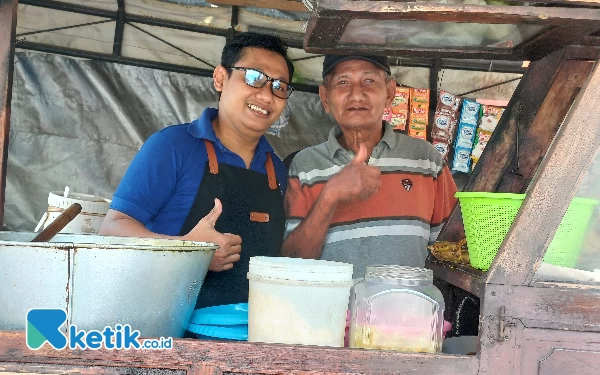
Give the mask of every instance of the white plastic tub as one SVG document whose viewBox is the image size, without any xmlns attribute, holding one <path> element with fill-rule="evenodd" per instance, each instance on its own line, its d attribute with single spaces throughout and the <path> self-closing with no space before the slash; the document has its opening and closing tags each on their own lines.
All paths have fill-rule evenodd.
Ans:
<svg viewBox="0 0 600 375">
<path fill-rule="evenodd" d="M 61 233 L 86 234 L 97 234 L 101 226 L 103 220 L 110 206 L 111 201 L 105 198 L 96 196 L 78 193 L 69 193 L 65 196 L 63 192 L 57 191 L 49 192 L 48 201 L 48 208 L 33 232 L 37 232 L 45 228 L 49 225 L 65 210 L 76 202 L 82 206 L 82 211 L 59 232 Z"/>
<path fill-rule="evenodd" d="M 343 347 L 347 311 L 352 280 L 353 264 L 327 261 L 291 258 L 252 257 L 250 261 L 249 276 L 249 296 L 248 341 L 274 343 Z"/>
</svg>

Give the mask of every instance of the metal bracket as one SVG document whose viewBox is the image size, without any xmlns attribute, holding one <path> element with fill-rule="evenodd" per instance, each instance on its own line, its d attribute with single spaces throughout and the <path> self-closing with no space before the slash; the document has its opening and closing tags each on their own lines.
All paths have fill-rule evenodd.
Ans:
<svg viewBox="0 0 600 375">
<path fill-rule="evenodd" d="M 509 336 L 508 335 L 506 331 L 505 333 L 506 327 L 512 328 L 517 326 L 515 323 L 511 321 L 507 321 L 506 316 L 506 310 L 505 306 L 501 306 L 500 311 L 499 318 L 498 341 L 505 341 L 509 340 Z"/>
</svg>

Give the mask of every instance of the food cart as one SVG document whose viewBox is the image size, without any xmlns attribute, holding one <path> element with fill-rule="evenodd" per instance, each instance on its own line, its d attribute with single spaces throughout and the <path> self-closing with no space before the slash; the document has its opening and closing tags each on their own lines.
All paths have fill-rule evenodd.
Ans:
<svg viewBox="0 0 600 375">
<path fill-rule="evenodd" d="M 519 1 L 514 5 L 458 5 L 417 2 L 320 0 L 304 2 L 314 12 L 305 37 L 305 50 L 316 53 L 357 51 L 400 56 L 461 57 L 532 61 L 475 169 L 463 191 L 527 193 L 523 205 L 488 271 L 482 272 L 469 266 L 429 259 L 428 263 L 446 296 L 447 316 L 451 318 L 459 311 L 455 295 L 466 295 L 479 302 L 478 348 L 475 354 L 429 354 L 177 339 L 169 351 L 53 350 L 48 347 L 33 352 L 26 347 L 24 332 L 0 331 L 0 372 L 51 373 L 81 372 L 87 373 L 288 374 L 396 374 L 419 373 L 448 374 L 548 374 L 560 373 L 597 374 L 600 361 L 600 284 L 596 272 L 565 267 L 546 269 L 542 260 L 573 198 L 581 195 L 600 200 L 600 191 L 588 188 L 600 184 L 597 174 L 600 163 L 600 31 L 600 6 L 593 0 L 539 0 L 528 6 Z M 510 25 L 526 36 L 516 45 L 482 46 L 462 45 L 439 38 L 426 46 L 408 43 L 400 37 L 389 39 L 389 35 L 401 35 L 403 22 L 418 22 L 424 29 L 438 23 Z M 10 95 L 16 0 L 1 0 L 0 5 L 0 82 L 4 83 L 0 92 L 0 143 L 2 147 L 2 179 L 4 188 L 10 109 Z M 458 206 L 437 240 L 455 241 L 465 237 L 461 212 Z M 600 260 L 600 248 L 597 241 L 587 257 L 591 262 Z M 597 228 L 599 217 L 595 215 L 591 227 Z M 370 33 L 352 32 L 366 27 Z"/>
</svg>

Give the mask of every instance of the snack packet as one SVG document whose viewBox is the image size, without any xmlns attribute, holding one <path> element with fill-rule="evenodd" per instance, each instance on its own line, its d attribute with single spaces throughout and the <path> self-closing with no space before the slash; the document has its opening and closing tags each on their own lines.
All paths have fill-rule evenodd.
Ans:
<svg viewBox="0 0 600 375">
<path fill-rule="evenodd" d="M 481 105 L 481 116 L 479 126 L 481 129 L 489 132 L 493 132 L 498 124 L 504 112 L 504 108 L 500 107 L 493 106 L 487 105 Z"/>
<path fill-rule="evenodd" d="M 458 146 L 455 149 L 454 160 L 452 170 L 465 173 L 470 173 L 470 168 L 471 159 L 470 157 L 472 149 Z"/>
<path fill-rule="evenodd" d="M 479 114 L 481 105 L 475 101 L 470 99 L 464 99 L 461 113 L 459 121 L 459 125 L 464 124 L 468 124 L 477 127 L 479 118 Z"/>
<path fill-rule="evenodd" d="M 472 157 L 480 158 L 492 135 L 492 133 L 488 131 L 481 129 L 477 129 L 477 134 L 475 139 L 473 148 L 472 153 Z"/>
<path fill-rule="evenodd" d="M 468 148 L 470 152 L 471 148 L 472 149 L 475 137 L 476 131 L 476 125 L 473 125 L 466 123 L 459 124 L 458 133 L 456 140 L 455 147 L 459 147 Z"/>
</svg>

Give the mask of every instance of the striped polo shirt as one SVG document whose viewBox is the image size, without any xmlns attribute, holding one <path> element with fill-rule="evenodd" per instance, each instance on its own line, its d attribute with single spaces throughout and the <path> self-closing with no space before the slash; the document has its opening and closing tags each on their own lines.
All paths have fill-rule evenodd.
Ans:
<svg viewBox="0 0 600 375">
<path fill-rule="evenodd" d="M 368 164 L 381 170 L 381 187 L 375 195 L 364 201 L 358 200 L 338 206 L 327 233 L 321 259 L 350 263 L 354 264 L 354 277 L 364 277 L 366 266 L 372 264 L 393 264 L 423 267 L 427 253 L 426 246 L 434 242 L 442 226 L 449 216 L 456 202 L 454 195 L 457 189 L 449 170 L 444 164 L 438 151 L 428 142 L 394 132 L 390 124 L 384 122 L 384 135 L 372 152 Z M 354 153 L 342 147 L 336 138 L 341 135 L 341 128 L 337 126 L 330 131 L 328 141 L 318 145 L 304 149 L 295 156 L 289 170 L 288 188 L 285 198 L 287 218 L 286 225 L 286 236 L 305 218 L 327 181 L 353 159 Z"/>
</svg>

